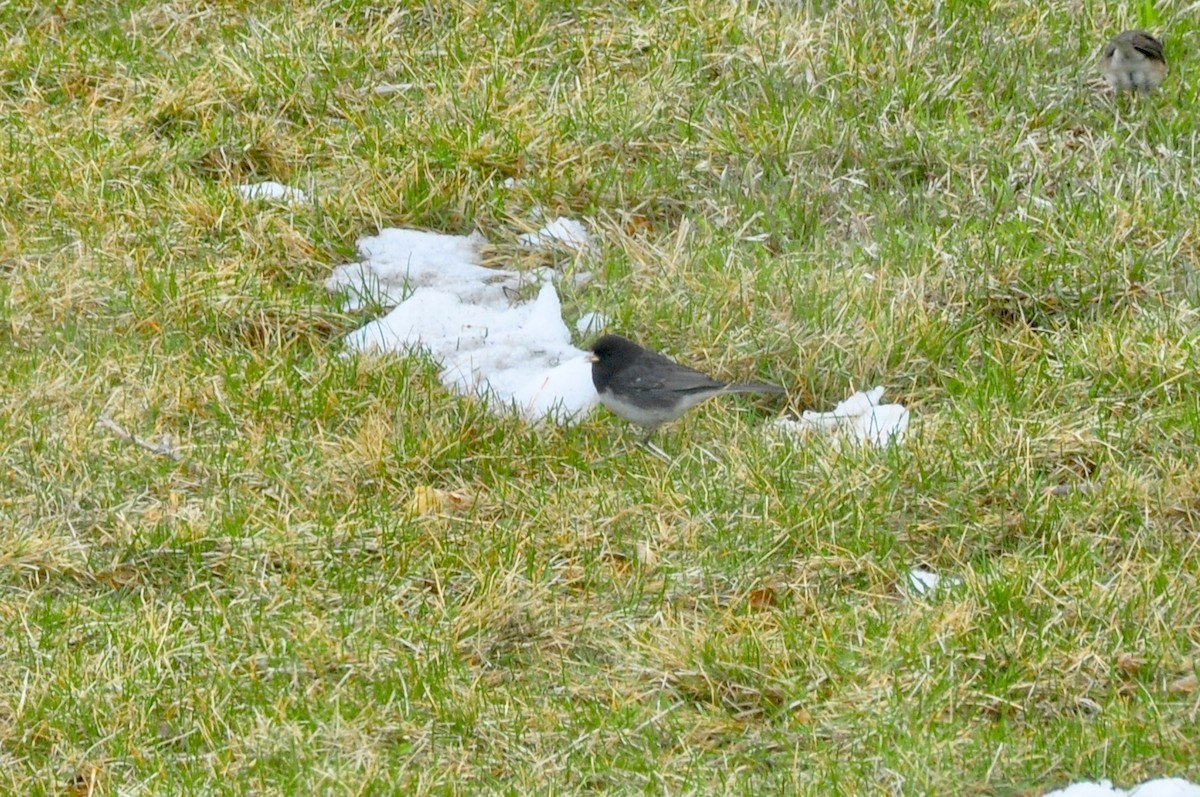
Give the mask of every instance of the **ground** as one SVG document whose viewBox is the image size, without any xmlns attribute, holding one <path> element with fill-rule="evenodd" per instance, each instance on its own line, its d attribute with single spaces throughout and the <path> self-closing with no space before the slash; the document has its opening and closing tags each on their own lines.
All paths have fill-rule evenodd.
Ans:
<svg viewBox="0 0 1200 797">
<path fill-rule="evenodd" d="M 1200 409 L 1195 353 L 1200 201 L 1194 14 L 1138 4 L 911 2 L 687 2 L 271 3 L 101 1 L 0 4 L 0 372 L 0 791 L 15 794 L 415 794 L 568 792 L 1032 795 L 1086 777 L 1127 785 L 1162 774 L 1200 779 L 1196 674 L 1200 655 Z M 600 309 L 617 330 L 719 377 L 787 384 L 794 409 L 828 409 L 855 389 L 882 385 L 914 414 L 903 446 L 863 451 L 772 437 L 766 424 L 786 407 L 769 397 L 709 402 L 660 434 L 669 464 L 637 447 L 637 432 L 601 410 L 575 426 L 540 428 L 442 388 L 435 365 L 418 357 L 343 358 L 341 339 L 379 309 L 349 314 L 321 286 L 332 269 L 355 258 L 355 240 L 390 225 L 488 236 L 495 265 L 593 270 L 595 281 L 562 290 L 567 320 Z M 1104 40 L 1130 26 L 1163 34 L 1172 71 L 1158 94 L 1113 98 L 1095 84 Z M 584 220 L 599 244 L 592 261 L 520 251 L 514 236 L 536 226 L 533 209 Z M 234 186 L 270 178 L 310 193 L 308 205 L 242 200 Z M 963 579 L 960 587 L 918 598 L 905 585 L 916 566 Z"/>
</svg>

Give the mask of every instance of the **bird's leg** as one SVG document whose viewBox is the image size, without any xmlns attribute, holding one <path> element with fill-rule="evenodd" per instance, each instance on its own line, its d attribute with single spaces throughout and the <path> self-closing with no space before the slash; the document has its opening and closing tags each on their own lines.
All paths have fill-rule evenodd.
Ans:
<svg viewBox="0 0 1200 797">
<path fill-rule="evenodd" d="M 648 427 L 646 432 L 639 441 L 640 445 L 653 455 L 668 463 L 672 463 L 672 459 L 660 448 L 651 442 L 651 437 L 658 427 Z"/>
<path fill-rule="evenodd" d="M 654 456 L 669 464 L 673 463 L 672 458 L 660 448 L 647 440 L 643 444 L 647 451 Z"/>
</svg>

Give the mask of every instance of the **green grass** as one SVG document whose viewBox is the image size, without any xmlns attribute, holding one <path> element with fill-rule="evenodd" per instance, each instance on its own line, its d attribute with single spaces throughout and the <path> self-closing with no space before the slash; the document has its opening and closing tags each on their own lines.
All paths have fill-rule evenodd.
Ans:
<svg viewBox="0 0 1200 797">
<path fill-rule="evenodd" d="M 1195 673 L 1200 665 L 1200 377 L 1196 374 L 1199 97 L 1188 76 L 1195 16 L 1163 5 L 761 2 L 376 4 L 354 2 L 165 4 L 117 0 L 74 4 L 4 3 L 0 13 L 0 487 L 0 792 L 16 794 L 411 794 L 572 792 L 1033 795 L 1075 779 L 1108 777 L 1123 786 L 1164 774 L 1200 779 Z M 537 429 L 442 389 L 434 365 L 414 358 L 342 358 L 339 339 L 367 319 L 342 313 L 320 285 L 331 268 L 353 259 L 355 239 L 389 225 L 488 235 L 501 262 L 535 207 L 588 220 L 600 242 L 590 286 L 563 291 L 569 317 L 602 309 L 620 331 L 720 376 L 787 383 L 797 406 L 827 409 L 856 389 L 881 384 L 915 413 L 906 445 L 889 451 L 838 451 L 819 441 L 776 441 L 763 428 L 776 406 L 744 399 L 705 405 L 665 431 L 669 465 L 634 446 L 635 433 L 603 411 L 572 428 Z M 1173 74 L 1154 97 L 1114 99 L 1095 88 L 1096 60 L 1105 37 L 1141 24 L 1164 34 Z M 313 193 L 312 205 L 239 202 L 233 184 L 273 178 Z M 918 565 L 964 579 L 962 587 L 924 600 L 905 595 L 905 573 Z M 168 434 L 182 464 L 127 443 L 97 421 L 103 415 L 153 444 Z"/>
</svg>

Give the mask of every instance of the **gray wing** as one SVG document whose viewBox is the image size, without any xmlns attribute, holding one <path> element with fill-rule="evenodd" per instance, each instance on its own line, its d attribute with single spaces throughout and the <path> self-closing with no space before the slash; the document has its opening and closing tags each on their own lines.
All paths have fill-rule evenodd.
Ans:
<svg viewBox="0 0 1200 797">
<path fill-rule="evenodd" d="M 783 388 L 765 383 L 749 383 L 731 384 L 720 381 L 689 367 L 681 365 L 658 353 L 650 353 L 655 357 L 643 359 L 631 372 L 631 389 L 638 391 L 664 391 L 678 395 L 713 393 L 722 391 L 745 393 L 781 393 L 786 392 Z"/>
<path fill-rule="evenodd" d="M 1131 37 L 1131 45 L 1139 52 L 1151 60 L 1160 61 L 1165 61 L 1163 47 L 1161 42 L 1148 34 L 1139 31 L 1134 33 Z"/>
<path fill-rule="evenodd" d="M 675 393 L 688 393 L 719 390 L 725 387 L 725 383 L 714 379 L 699 371 L 679 364 L 660 354 L 652 353 L 653 357 L 644 357 L 630 372 L 630 388 L 639 391 L 669 391 Z"/>
</svg>

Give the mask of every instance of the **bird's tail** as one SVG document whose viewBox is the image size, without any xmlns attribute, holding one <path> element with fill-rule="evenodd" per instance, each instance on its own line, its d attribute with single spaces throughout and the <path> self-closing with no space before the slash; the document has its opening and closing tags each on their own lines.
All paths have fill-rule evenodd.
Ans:
<svg viewBox="0 0 1200 797">
<path fill-rule="evenodd" d="M 764 383 L 739 383 L 727 385 L 724 391 L 736 393 L 786 393 L 786 389 L 780 386 Z"/>
</svg>

